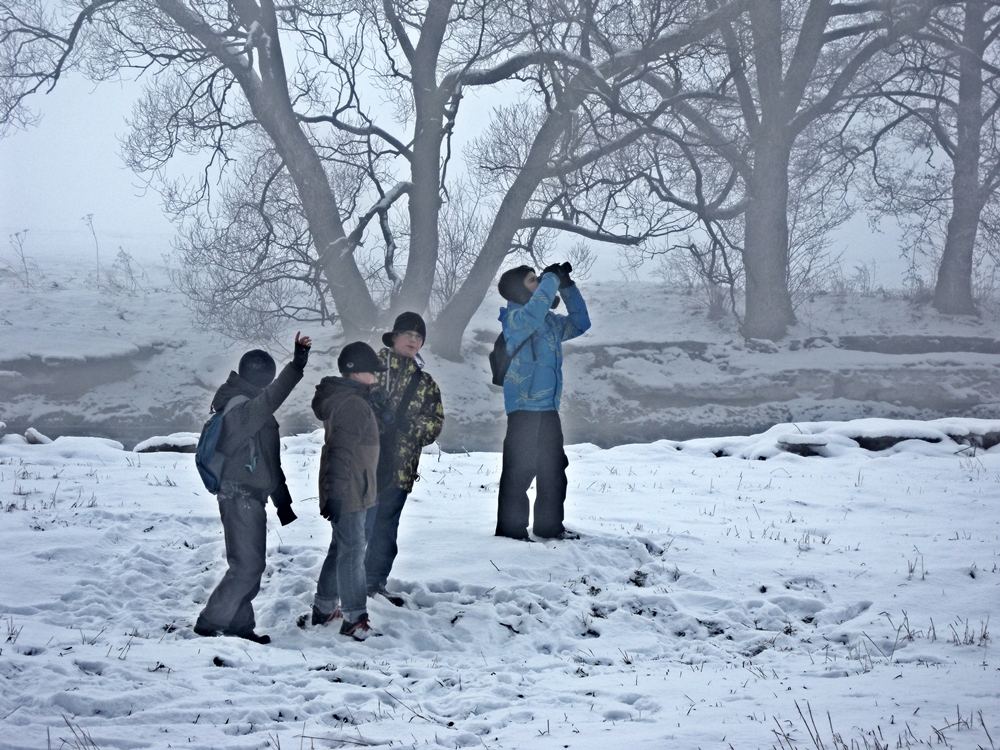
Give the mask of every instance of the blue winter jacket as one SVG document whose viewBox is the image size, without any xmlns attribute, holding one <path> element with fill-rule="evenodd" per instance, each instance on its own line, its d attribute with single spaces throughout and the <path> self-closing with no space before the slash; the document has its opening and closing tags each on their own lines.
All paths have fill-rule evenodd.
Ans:
<svg viewBox="0 0 1000 750">
<path fill-rule="evenodd" d="M 517 411 L 555 411 L 559 409 L 562 387 L 562 342 L 582 335 L 591 325 L 586 305 L 576 285 L 560 290 L 569 315 L 558 315 L 550 311 L 551 304 L 558 291 L 558 278 L 554 273 L 543 274 L 536 291 L 525 305 L 509 302 L 506 308 L 501 308 L 499 316 L 509 355 L 528 337 L 532 337 L 513 357 L 504 381 L 505 410 L 507 414 Z"/>
</svg>

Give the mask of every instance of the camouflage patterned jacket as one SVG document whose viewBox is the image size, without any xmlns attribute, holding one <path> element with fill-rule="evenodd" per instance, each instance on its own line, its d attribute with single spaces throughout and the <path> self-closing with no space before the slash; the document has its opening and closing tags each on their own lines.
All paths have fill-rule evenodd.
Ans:
<svg viewBox="0 0 1000 750">
<path fill-rule="evenodd" d="M 379 483 L 379 491 L 393 485 L 409 493 L 418 477 L 418 464 L 422 448 L 434 442 L 440 433 L 444 422 L 444 414 L 439 387 L 428 373 L 421 372 L 416 360 L 398 355 L 392 349 L 384 348 L 378 352 L 379 361 L 387 367 L 387 372 L 378 373 L 378 384 L 387 390 L 394 410 L 398 407 L 413 373 L 420 372 L 420 382 L 404 414 L 396 414 L 397 427 L 395 446 L 383 422 L 378 420 L 382 436 L 382 450 L 393 456 L 391 485 Z"/>
</svg>

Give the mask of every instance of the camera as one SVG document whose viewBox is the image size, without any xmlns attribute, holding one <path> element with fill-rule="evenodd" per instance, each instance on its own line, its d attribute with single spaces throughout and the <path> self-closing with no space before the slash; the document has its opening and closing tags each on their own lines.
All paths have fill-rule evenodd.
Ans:
<svg viewBox="0 0 1000 750">
<path fill-rule="evenodd" d="M 369 397 L 369 401 L 378 421 L 384 426 L 392 425 L 396 419 L 395 409 L 393 406 L 389 392 L 381 387 L 371 388 Z"/>
</svg>

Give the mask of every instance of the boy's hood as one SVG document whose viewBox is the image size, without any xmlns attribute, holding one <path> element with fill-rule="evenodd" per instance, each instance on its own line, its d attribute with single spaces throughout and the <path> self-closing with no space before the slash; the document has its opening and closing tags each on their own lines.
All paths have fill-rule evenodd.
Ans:
<svg viewBox="0 0 1000 750">
<path fill-rule="evenodd" d="M 319 419 L 325 421 L 333 411 L 333 407 L 341 400 L 355 396 L 367 399 L 370 393 L 370 386 L 340 376 L 329 376 L 322 379 L 316 387 L 316 391 L 311 405 L 314 413 Z"/>
</svg>

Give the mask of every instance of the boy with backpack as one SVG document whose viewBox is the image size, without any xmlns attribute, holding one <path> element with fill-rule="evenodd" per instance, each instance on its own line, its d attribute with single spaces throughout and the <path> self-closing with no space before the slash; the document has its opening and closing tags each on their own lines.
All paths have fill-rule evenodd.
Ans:
<svg viewBox="0 0 1000 750">
<path fill-rule="evenodd" d="M 209 598 L 194 627 L 194 633 L 203 636 L 232 635 L 263 644 L 270 642 L 269 636 L 254 633 L 255 620 L 252 602 L 259 591 L 261 578 L 265 568 L 266 540 L 266 500 L 271 497 L 283 526 L 296 519 L 291 507 L 292 500 L 280 464 L 279 426 L 273 415 L 302 378 L 312 340 L 296 333 L 294 357 L 275 379 L 276 364 L 268 353 L 258 349 L 249 351 L 242 356 L 238 368 L 218 390 L 212 402 L 211 411 L 222 414 L 214 461 L 209 462 L 219 474 L 210 476 L 218 481 L 217 495 L 224 532 L 228 570 Z M 201 461 L 201 444 L 209 430 L 207 425 L 199 449 L 199 470 L 206 476 Z"/>
<path fill-rule="evenodd" d="M 579 538 L 563 526 L 567 459 L 564 450 L 559 410 L 562 387 L 562 342 L 582 335 L 591 325 L 586 305 L 570 274 L 572 269 L 569 263 L 545 267 L 539 280 L 532 268 L 522 265 L 501 275 L 498 288 L 508 305 L 500 311 L 504 347 L 499 353 L 511 357 L 503 381 L 505 409 L 508 419 L 499 489 L 496 535 L 528 541 L 529 501 L 526 491 L 537 476 L 533 529 L 537 536 L 545 538 Z M 551 311 L 558 302 L 557 291 L 562 293 L 569 315 L 557 315 Z M 496 367 L 498 357 L 494 354 L 490 362 Z"/>
</svg>

